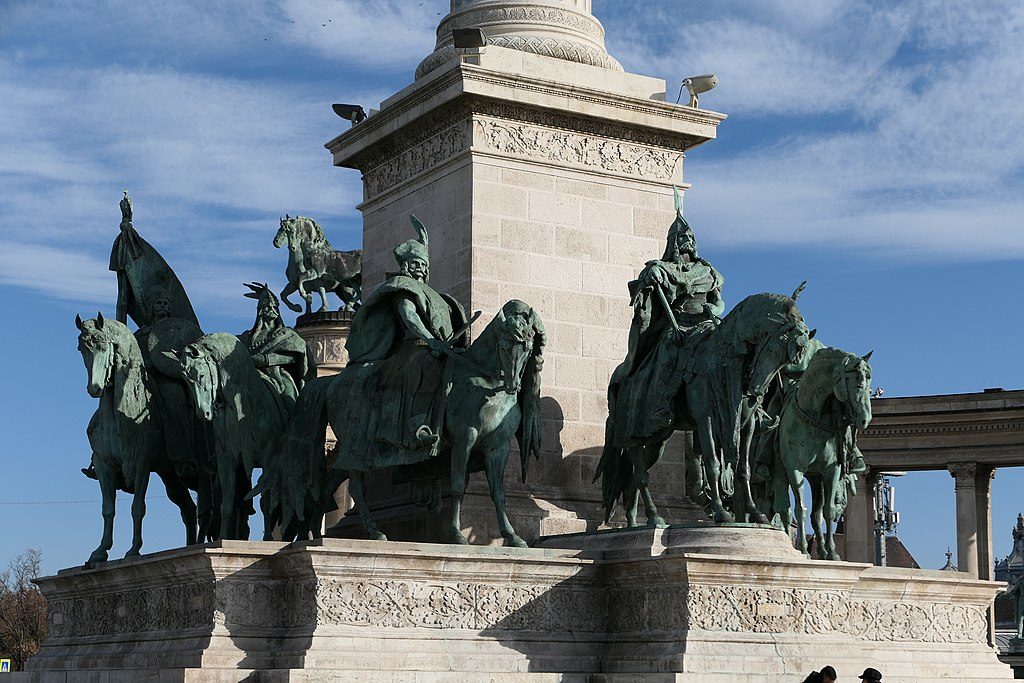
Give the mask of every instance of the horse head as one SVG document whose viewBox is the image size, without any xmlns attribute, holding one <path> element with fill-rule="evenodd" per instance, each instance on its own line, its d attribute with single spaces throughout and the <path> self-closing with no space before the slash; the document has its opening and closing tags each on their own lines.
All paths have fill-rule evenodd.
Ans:
<svg viewBox="0 0 1024 683">
<path fill-rule="evenodd" d="M 771 381 L 783 366 L 801 363 L 811 338 L 811 333 L 795 305 L 790 302 L 781 309 L 773 311 L 764 318 L 760 333 L 754 342 L 755 348 L 754 358 L 749 370 L 745 393 L 753 397 L 761 397 L 766 393 Z"/>
<path fill-rule="evenodd" d="M 279 229 L 275 235 L 273 242 L 274 248 L 281 248 L 287 244 L 290 246 L 293 240 L 295 220 L 286 214 L 286 217 L 280 219 Z"/>
<path fill-rule="evenodd" d="M 80 332 L 78 342 L 78 346 L 88 373 L 87 390 L 90 396 L 98 399 L 106 389 L 112 387 L 114 382 L 114 370 L 119 356 L 130 356 L 130 350 L 119 348 L 122 336 L 126 335 L 132 337 L 126 326 L 116 321 L 106 321 L 99 312 L 96 318 L 83 321 L 80 316 L 76 316 L 76 325 Z"/>
<path fill-rule="evenodd" d="M 866 429 L 872 418 L 872 412 L 870 395 L 871 391 L 870 385 L 872 372 L 869 362 L 873 351 L 862 357 L 858 357 L 854 354 L 847 354 L 843 361 L 837 365 L 837 376 L 834 391 L 836 398 L 849 408 L 850 417 L 854 428 L 861 430 Z"/>
<path fill-rule="evenodd" d="M 193 402 L 199 417 L 206 421 L 212 421 L 214 416 L 219 392 L 220 376 L 218 364 L 203 345 L 201 340 L 187 346 L 181 354 L 182 370 L 186 382 L 189 387 Z"/>
<path fill-rule="evenodd" d="M 509 394 L 517 394 L 520 390 L 524 373 L 531 358 L 535 358 L 538 369 L 542 363 L 541 353 L 546 340 L 546 334 L 542 323 L 536 313 L 530 306 L 519 300 L 511 300 L 500 309 L 495 320 L 498 326 L 497 357 L 504 390 Z"/>
</svg>

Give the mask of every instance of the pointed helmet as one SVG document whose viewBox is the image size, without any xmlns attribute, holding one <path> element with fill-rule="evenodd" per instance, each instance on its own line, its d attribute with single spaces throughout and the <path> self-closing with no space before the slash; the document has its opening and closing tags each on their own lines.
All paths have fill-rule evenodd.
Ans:
<svg viewBox="0 0 1024 683">
<path fill-rule="evenodd" d="M 670 228 L 668 233 L 665 252 L 663 256 L 663 260 L 670 261 L 675 259 L 678 253 L 678 240 L 681 235 L 687 235 L 688 239 L 693 245 L 693 252 L 696 256 L 696 241 L 695 236 L 688 223 L 683 216 L 683 205 L 682 198 L 677 187 L 673 186 L 676 212 L 676 216 Z"/>
<path fill-rule="evenodd" d="M 413 259 L 420 259 L 429 266 L 428 237 L 427 229 L 415 216 L 410 214 L 410 218 L 411 222 L 418 234 L 418 239 L 410 239 L 400 244 L 394 248 L 393 253 L 399 266 Z"/>
</svg>

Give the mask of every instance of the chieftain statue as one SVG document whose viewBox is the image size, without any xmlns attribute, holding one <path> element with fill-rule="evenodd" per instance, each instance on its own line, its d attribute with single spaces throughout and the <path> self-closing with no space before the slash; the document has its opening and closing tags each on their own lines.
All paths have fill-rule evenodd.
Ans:
<svg viewBox="0 0 1024 683">
<path fill-rule="evenodd" d="M 316 366 L 312 354 L 305 341 L 295 330 L 285 325 L 281 318 L 278 299 L 266 283 L 249 283 L 245 285 L 250 291 L 243 296 L 257 300 L 256 319 L 252 328 L 239 337 L 248 350 L 256 367 L 274 386 L 277 392 L 291 409 L 297 399 L 299 391 L 305 383 L 316 377 Z"/>
<path fill-rule="evenodd" d="M 718 319 L 724 310 L 721 275 L 705 260 L 698 256 L 694 235 L 682 214 L 682 205 L 676 192 L 676 218 L 670 228 L 664 257 L 648 263 L 637 280 L 629 283 L 630 302 L 634 309 L 626 358 L 613 373 L 608 390 L 609 416 L 607 420 L 605 445 L 595 478 L 601 477 L 607 516 L 621 498 L 629 526 L 635 526 L 638 502 L 642 496 L 649 526 L 663 524 L 648 488 L 648 470 L 660 460 L 669 437 L 677 429 L 695 431 L 700 458 L 691 460 L 698 486 L 717 522 L 745 521 L 768 522 L 766 515 L 757 507 L 750 489 L 749 444 L 759 420 L 761 399 L 782 366 L 799 360 L 810 336 L 793 298 L 771 294 L 752 295 L 739 303 L 728 316 Z M 731 496 L 731 513 L 722 501 Z"/>
<path fill-rule="evenodd" d="M 470 322 L 458 302 L 429 286 L 428 230 L 414 216 L 410 219 L 419 235 L 393 249 L 399 269 L 377 288 L 355 315 L 347 345 L 350 363 L 338 376 L 315 381 L 300 395 L 295 414 L 303 416 L 286 434 L 287 458 L 296 463 L 308 463 L 322 442 L 322 433 L 328 422 L 339 440 L 333 471 L 323 475 L 328 489 L 313 496 L 320 499 L 346 475 L 350 477 L 350 490 L 370 537 L 385 540 L 372 518 L 364 493 L 366 471 L 398 466 L 402 477 L 431 484 L 449 477 L 454 508 L 448 526 L 453 541 L 467 542 L 461 532 L 460 510 L 471 460 L 486 471 L 502 535 L 510 545 L 525 545 L 510 524 L 505 509 L 503 477 L 513 435 L 518 439 L 525 477 L 529 457 L 538 455 L 540 439 L 540 373 L 546 336 L 540 319 L 529 305 L 515 300 L 506 303 L 473 344 L 467 345 Z M 289 506 L 298 511 L 304 504 L 293 500 Z"/>
<path fill-rule="evenodd" d="M 289 253 L 286 275 L 288 284 L 281 293 L 281 300 L 292 310 L 299 313 L 303 310 L 301 306 L 290 301 L 289 296 L 297 291 L 305 302 L 305 311 L 308 315 L 312 310 L 312 293 L 317 291 L 322 302 L 318 312 L 327 310 L 327 291 L 333 292 L 342 300 L 342 309 L 357 310 L 361 302 L 361 250 L 337 251 L 331 246 L 319 224 L 313 219 L 301 216 L 291 217 L 287 215 L 280 222 L 280 227 L 272 243 L 278 248 L 287 245 Z"/>
</svg>

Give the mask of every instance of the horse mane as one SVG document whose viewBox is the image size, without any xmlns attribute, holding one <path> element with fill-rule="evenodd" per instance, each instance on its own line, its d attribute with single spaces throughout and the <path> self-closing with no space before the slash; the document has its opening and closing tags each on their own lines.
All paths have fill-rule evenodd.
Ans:
<svg viewBox="0 0 1024 683">
<path fill-rule="evenodd" d="M 334 251 L 326 237 L 323 230 L 315 220 L 308 217 L 296 216 L 294 220 L 306 231 L 310 246 L 313 251 L 323 251 L 321 250 Z"/>
<path fill-rule="evenodd" d="M 861 360 L 856 355 L 833 347 L 823 347 L 812 356 L 800 381 L 799 389 L 808 393 L 817 400 L 821 395 L 830 391 L 841 378 L 847 363 L 854 358 Z"/>
<path fill-rule="evenodd" d="M 760 293 L 747 296 L 722 318 L 719 331 L 715 336 L 722 342 L 738 339 L 747 342 L 755 342 L 754 333 L 763 317 L 778 317 L 777 325 L 781 325 L 788 321 L 796 322 L 803 320 L 793 300 L 788 296 L 771 293 Z M 755 309 L 752 315 L 747 315 L 747 309 Z"/>
</svg>

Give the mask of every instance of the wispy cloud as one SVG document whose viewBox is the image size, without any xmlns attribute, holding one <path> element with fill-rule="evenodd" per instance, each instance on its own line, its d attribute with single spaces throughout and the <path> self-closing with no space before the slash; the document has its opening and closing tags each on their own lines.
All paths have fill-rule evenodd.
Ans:
<svg viewBox="0 0 1024 683">
<path fill-rule="evenodd" d="M 861 2 L 821 3 L 805 15 L 806 3 L 772 3 L 772 11 L 753 3 L 698 3 L 684 24 L 646 17 L 613 13 L 604 21 L 627 66 L 646 67 L 671 77 L 683 67 L 690 72 L 715 71 L 722 85 L 702 102 L 731 114 L 720 133 L 727 138 L 732 123 L 757 132 L 755 144 L 725 155 L 711 148 L 692 153 L 687 179 L 695 184 L 688 207 L 708 229 L 706 239 L 733 244 L 817 244 L 825 241 L 853 246 L 888 247 L 903 257 L 956 255 L 978 259 L 1024 257 L 1020 215 L 1024 145 L 1024 122 L 1019 115 L 1018 85 L 1024 77 L 1024 8 L 1014 2 L 930 3 L 914 1 L 881 5 Z M 618 21 L 657 38 L 649 44 L 625 45 Z"/>
</svg>

